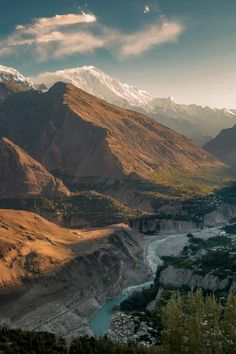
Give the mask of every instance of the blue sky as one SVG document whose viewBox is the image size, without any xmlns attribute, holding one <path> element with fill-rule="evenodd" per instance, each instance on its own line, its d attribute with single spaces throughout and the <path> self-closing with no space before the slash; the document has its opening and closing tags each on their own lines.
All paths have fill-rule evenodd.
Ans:
<svg viewBox="0 0 236 354">
<path fill-rule="evenodd" d="M 92 0 L 83 1 L 71 0 L 0 0 L 1 9 L 0 16 L 0 64 L 14 67 L 26 75 L 36 75 L 42 72 L 84 65 L 94 65 L 124 82 L 135 85 L 160 97 L 173 96 L 181 103 L 196 103 L 218 107 L 236 107 L 236 0 L 160 0 L 156 1 L 128 0 L 124 1 Z"/>
</svg>

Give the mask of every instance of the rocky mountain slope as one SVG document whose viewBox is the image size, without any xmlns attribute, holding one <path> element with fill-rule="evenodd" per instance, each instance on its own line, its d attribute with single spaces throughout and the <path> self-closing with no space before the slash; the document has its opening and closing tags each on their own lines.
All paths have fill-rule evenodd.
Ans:
<svg viewBox="0 0 236 354">
<path fill-rule="evenodd" d="M 215 156 L 220 160 L 231 167 L 235 173 L 236 169 L 236 126 L 233 127 L 228 129 L 226 129 L 222 130 L 215 138 L 210 141 L 205 145 L 205 149 L 211 153 Z"/>
<path fill-rule="evenodd" d="M 2 134 L 13 140 L 50 171 L 55 171 L 61 175 L 71 176 L 77 178 L 84 176 L 89 176 L 121 178 L 130 175 L 148 178 L 156 171 L 170 168 L 179 169 L 183 171 L 190 171 L 197 168 L 218 168 L 222 165 L 205 151 L 191 141 L 142 114 L 131 111 L 112 105 L 77 88 L 73 84 L 56 83 L 46 94 L 32 91 L 14 95 L 0 106 L 0 127 Z"/>
<path fill-rule="evenodd" d="M 0 305 L 1 319 L 18 327 L 39 329 L 72 335 L 88 332 L 88 319 L 107 299 L 116 295 L 125 287 L 141 282 L 147 278 L 149 273 L 143 261 L 143 240 L 138 233 L 133 232 L 125 225 L 118 225 L 96 230 L 76 230 L 64 229 L 49 222 L 36 214 L 27 212 L 8 210 L 0 210 Z"/>
<path fill-rule="evenodd" d="M 67 196 L 71 193 L 69 191 L 60 180 L 54 177 L 39 163 L 33 159 L 22 149 L 6 138 L 0 138 L 0 198 L 25 198 L 35 196 L 43 196 L 60 197 Z"/>
<path fill-rule="evenodd" d="M 198 143 L 203 144 L 219 133 L 221 129 L 231 127 L 236 123 L 236 110 L 214 109 L 208 107 L 204 107 L 197 105 L 190 105 L 178 104 L 171 96 L 168 98 L 158 98 L 151 95 L 147 92 L 130 85 L 124 84 L 117 79 L 110 76 L 93 66 L 85 66 L 83 67 L 73 68 L 61 70 L 54 72 L 47 72 L 40 75 L 35 79 L 37 83 L 44 83 L 50 87 L 55 83 L 59 81 L 70 83 L 87 92 L 118 106 L 130 109 L 137 110 L 152 116 L 155 120 L 192 139 Z"/>
<path fill-rule="evenodd" d="M 11 95 L 12 92 L 15 92 L 13 88 L 9 85 L 4 84 L 6 83 L 1 83 L 0 81 L 0 104 Z"/>
</svg>

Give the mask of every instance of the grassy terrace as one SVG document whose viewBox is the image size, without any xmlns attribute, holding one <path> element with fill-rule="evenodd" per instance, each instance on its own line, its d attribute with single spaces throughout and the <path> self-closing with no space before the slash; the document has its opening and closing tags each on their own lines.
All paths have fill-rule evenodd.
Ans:
<svg viewBox="0 0 236 354">
<path fill-rule="evenodd" d="M 115 199 L 95 192 L 82 192 L 74 194 L 70 197 L 57 199 L 37 198 L 27 199 L 0 199 L 0 208 L 5 209 L 11 209 L 31 211 L 36 212 L 45 217 L 53 217 L 60 214 L 62 218 L 62 224 L 65 226 L 70 226 L 72 218 L 78 219 L 78 226 L 88 226 L 95 227 L 104 226 L 116 223 L 127 222 L 132 217 L 140 216 L 142 214 L 135 210 L 130 209 L 116 201 Z"/>
<path fill-rule="evenodd" d="M 173 205 L 181 203 L 184 213 L 192 219 L 196 217 L 198 219 L 215 209 L 219 202 L 226 201 L 224 196 L 225 190 L 230 194 L 232 184 L 235 179 L 236 178 L 228 175 L 226 170 L 198 169 L 187 174 L 175 169 L 171 169 L 160 171 L 151 175 L 150 181 L 154 188 L 150 191 L 144 191 L 143 195 L 150 200 L 155 211 L 162 205 L 167 204 Z M 236 203 L 236 182 L 235 184 L 235 205 Z"/>
<path fill-rule="evenodd" d="M 112 180 L 108 178 L 100 179 L 95 177 L 81 178 L 77 184 L 70 183 L 71 178 L 64 177 L 65 182 L 72 190 L 82 192 L 80 191 L 95 190 L 98 192 L 113 195 L 124 193 L 126 190 L 128 194 L 132 194 L 138 200 L 144 200 L 150 203 L 155 212 L 162 206 L 168 204 L 181 204 L 186 203 L 186 210 L 190 208 L 197 209 L 200 214 L 205 214 L 215 208 L 210 205 L 209 199 L 217 198 L 222 199 L 224 192 L 235 179 L 227 175 L 227 171 L 206 169 L 200 169 L 188 173 L 188 174 L 176 169 L 165 169 L 151 174 L 148 180 L 133 178 L 129 178 L 122 180 Z M 235 198 L 236 196 L 236 183 L 235 185 Z M 63 176 L 58 176 L 62 178 Z"/>
<path fill-rule="evenodd" d="M 129 178 L 122 180 L 100 179 L 93 177 L 81 179 L 78 184 L 72 185 L 67 181 L 69 186 L 75 191 L 71 197 L 55 199 L 42 198 L 20 199 L 0 199 L 0 208 L 24 210 L 36 212 L 51 220 L 60 220 L 60 224 L 65 226 L 86 227 L 100 227 L 116 223 L 126 222 L 131 218 L 143 216 L 143 212 L 129 208 L 108 195 L 131 195 L 131 200 L 137 200 L 137 208 L 142 209 L 142 202 L 150 202 L 154 212 L 159 214 L 159 208 L 163 205 L 181 204 L 181 215 L 174 215 L 160 214 L 160 218 L 166 218 L 186 220 L 191 220 L 201 223 L 204 215 L 214 210 L 219 201 L 236 202 L 236 183 L 230 186 L 231 178 L 219 173 L 217 174 L 210 170 L 201 170 L 187 175 L 183 172 L 168 169 L 152 175 L 150 180 L 146 180 Z M 139 206 L 139 199 L 141 203 Z"/>
<path fill-rule="evenodd" d="M 153 182 L 164 187 L 164 193 L 161 190 L 156 196 L 162 197 L 167 200 L 170 199 L 182 201 L 205 197 L 214 193 L 216 189 L 220 189 L 228 185 L 232 181 L 232 177 L 226 175 L 224 171 L 219 170 L 219 171 L 208 169 L 197 169 L 188 173 L 188 174 L 176 169 L 169 169 L 167 170 L 163 170 L 153 174 L 150 179 Z M 155 191 L 153 195 L 155 196 Z"/>
</svg>

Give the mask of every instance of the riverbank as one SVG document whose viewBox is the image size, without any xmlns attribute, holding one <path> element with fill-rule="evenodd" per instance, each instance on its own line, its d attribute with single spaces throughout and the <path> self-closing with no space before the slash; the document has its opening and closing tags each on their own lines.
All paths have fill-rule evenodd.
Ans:
<svg viewBox="0 0 236 354">
<path fill-rule="evenodd" d="M 126 289 L 114 299 L 108 302 L 91 318 L 90 327 L 95 336 L 102 336 L 108 333 L 112 337 L 121 342 L 128 341 L 131 335 L 125 335 L 126 331 L 128 334 L 131 330 L 128 317 L 122 316 L 118 309 L 121 302 L 125 300 L 132 292 L 141 290 L 145 287 L 150 286 L 152 282 L 148 282 L 143 284 Z M 151 272 L 153 279 L 155 275 L 157 268 L 163 264 L 161 257 L 166 256 L 178 256 L 181 252 L 188 242 L 188 238 L 186 234 L 180 233 L 182 234 L 172 234 L 174 235 L 166 234 L 158 235 L 149 237 L 149 242 L 147 242 L 144 254 L 144 260 Z M 195 230 L 192 234 L 196 237 L 204 239 L 207 239 L 214 236 L 220 232 L 221 226 L 208 228 L 199 231 Z M 140 325 L 141 330 L 146 328 L 146 325 L 141 323 Z M 132 337 L 135 339 L 136 332 L 132 332 Z"/>
</svg>

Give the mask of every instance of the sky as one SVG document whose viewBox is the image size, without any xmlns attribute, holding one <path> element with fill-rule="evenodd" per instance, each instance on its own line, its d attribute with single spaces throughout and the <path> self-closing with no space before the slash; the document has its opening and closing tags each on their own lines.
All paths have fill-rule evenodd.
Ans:
<svg viewBox="0 0 236 354">
<path fill-rule="evenodd" d="M 14 67 L 26 76 L 35 76 L 43 72 L 86 65 L 93 65 L 124 82 L 145 90 L 158 97 L 172 96 L 180 103 L 208 105 L 212 107 L 236 108 L 236 0 L 155 0 L 151 1 L 135 0 L 87 0 L 83 1 L 73 0 L 0 0 L 0 64 Z"/>
</svg>

